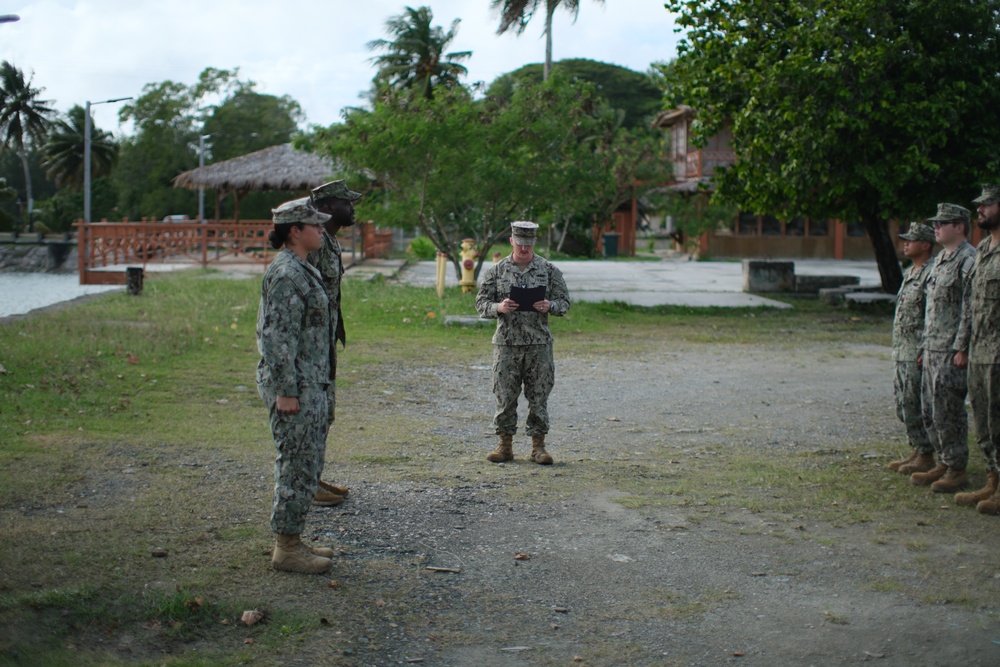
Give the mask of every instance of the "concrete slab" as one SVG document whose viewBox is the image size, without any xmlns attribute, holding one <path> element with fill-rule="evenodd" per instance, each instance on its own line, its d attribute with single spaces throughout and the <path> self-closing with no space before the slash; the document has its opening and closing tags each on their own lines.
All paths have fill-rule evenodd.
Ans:
<svg viewBox="0 0 1000 667">
<path fill-rule="evenodd" d="M 667 259 L 659 261 L 561 261 L 556 263 L 562 271 L 574 300 L 587 302 L 616 301 L 647 307 L 665 305 L 704 307 L 757 307 L 790 308 L 788 304 L 761 296 L 742 292 L 742 266 L 740 262 L 698 262 L 681 259 Z M 838 275 L 853 276 L 863 283 L 879 282 L 878 269 L 874 262 L 823 260 L 794 260 L 796 275 L 812 275 L 823 276 Z M 404 283 L 427 287 L 435 285 L 435 262 L 419 262 L 403 269 L 397 277 Z M 450 266 L 446 276 L 446 286 L 458 285 Z"/>
</svg>

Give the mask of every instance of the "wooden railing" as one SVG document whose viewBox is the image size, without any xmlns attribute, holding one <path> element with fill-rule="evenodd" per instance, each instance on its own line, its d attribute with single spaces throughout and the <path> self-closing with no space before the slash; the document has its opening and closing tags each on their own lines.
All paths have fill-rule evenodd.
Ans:
<svg viewBox="0 0 1000 667">
<path fill-rule="evenodd" d="M 701 178 L 714 175 L 716 167 L 730 165 L 735 163 L 735 153 L 731 151 L 698 150 L 688 153 L 685 158 L 686 166 L 684 174 L 686 178 Z"/>
<path fill-rule="evenodd" d="M 210 263 L 233 262 L 267 265 L 274 254 L 267 241 L 267 235 L 274 223 L 267 221 L 242 221 L 238 223 L 192 222 L 173 223 L 163 222 L 77 223 L 80 284 L 125 284 L 125 267 L 153 263 L 199 264 L 207 267 Z"/>
<path fill-rule="evenodd" d="M 125 284 L 125 267 L 155 264 L 188 264 L 204 266 L 230 264 L 266 266 L 276 254 L 266 238 L 273 227 L 272 220 L 243 220 L 238 222 L 162 222 L 76 223 L 78 234 L 78 260 L 80 284 Z M 338 236 L 345 247 L 345 265 L 360 260 L 360 232 L 350 227 Z"/>
</svg>

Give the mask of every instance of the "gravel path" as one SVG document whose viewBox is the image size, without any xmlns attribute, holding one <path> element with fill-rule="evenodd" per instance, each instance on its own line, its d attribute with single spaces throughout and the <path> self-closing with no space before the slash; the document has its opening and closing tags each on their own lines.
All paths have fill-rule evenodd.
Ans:
<svg viewBox="0 0 1000 667">
<path fill-rule="evenodd" d="M 526 436 L 515 437 L 515 462 L 497 466 L 482 460 L 492 443 L 488 366 L 404 368 L 384 381 L 395 388 L 379 410 L 421 416 L 433 450 L 418 455 L 447 458 L 448 484 L 381 480 L 376 467 L 341 467 L 353 488 L 349 503 L 313 517 L 318 537 L 338 541 L 344 550 L 343 576 L 373 559 L 385 559 L 416 575 L 407 579 L 414 588 L 389 599 L 387 609 L 417 610 L 430 627 L 449 628 L 448 641 L 434 639 L 434 630 L 371 621 L 361 637 L 347 634 L 344 657 L 360 664 L 398 664 L 410 658 L 434 665 L 845 665 L 868 661 L 886 665 L 1000 665 L 1000 635 L 996 606 L 927 602 L 911 592 L 953 585 L 927 576 L 927 571 L 986 564 L 991 576 L 970 584 L 997 592 L 1000 569 L 990 566 L 1000 545 L 994 520 L 970 513 L 954 534 L 903 526 L 901 535 L 883 540 L 882 526 L 861 522 L 817 520 L 804 510 L 790 515 L 706 503 L 627 506 L 622 473 L 631 467 L 651 485 L 685 482 L 684 460 L 710 458 L 732 447 L 779 453 L 855 451 L 854 458 L 870 457 L 874 478 L 895 486 L 906 482 L 880 473 L 887 454 L 900 452 L 901 429 L 892 412 L 889 349 L 877 346 L 815 346 L 784 349 L 780 346 L 717 346 L 638 354 L 632 360 L 557 356 L 557 385 L 551 399 L 553 467 L 528 464 Z M 667 472 L 655 465 L 666 451 L 683 459 Z M 457 573 L 425 571 L 428 566 L 461 570 Z M 928 599 L 939 599 L 941 591 L 927 590 Z"/>
</svg>

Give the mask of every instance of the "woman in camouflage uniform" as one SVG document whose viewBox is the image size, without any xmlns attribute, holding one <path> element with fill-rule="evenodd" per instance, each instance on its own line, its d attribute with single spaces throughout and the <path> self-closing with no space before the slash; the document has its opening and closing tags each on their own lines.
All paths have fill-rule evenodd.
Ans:
<svg viewBox="0 0 1000 667">
<path fill-rule="evenodd" d="M 317 211 L 304 198 L 284 203 L 273 211 L 274 229 L 268 237 L 272 247 L 282 249 L 270 265 L 263 279 L 257 326 L 258 347 L 261 357 L 257 370 L 258 390 L 269 411 L 269 420 L 277 451 L 271 527 L 277 538 L 271 562 L 277 570 L 306 573 L 321 573 L 331 568 L 333 552 L 329 549 L 312 549 L 300 541 L 306 516 L 315 495 L 323 466 L 328 418 L 327 388 L 332 381 L 331 348 L 334 341 L 328 297 L 319 272 L 307 262 L 308 254 L 322 246 L 322 226 L 330 217 Z"/>
</svg>

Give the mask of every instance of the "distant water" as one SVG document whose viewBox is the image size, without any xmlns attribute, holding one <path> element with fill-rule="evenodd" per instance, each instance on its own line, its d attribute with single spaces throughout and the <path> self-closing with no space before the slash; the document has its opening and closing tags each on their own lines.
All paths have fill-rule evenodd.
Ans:
<svg viewBox="0 0 1000 667">
<path fill-rule="evenodd" d="M 85 295 L 125 289 L 123 285 L 79 285 L 79 274 L 23 273 L 0 273 L 0 317 L 23 314 L 33 310 L 76 298 Z"/>
</svg>

